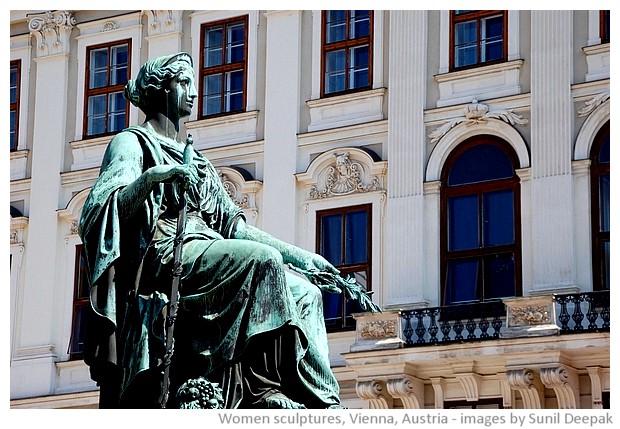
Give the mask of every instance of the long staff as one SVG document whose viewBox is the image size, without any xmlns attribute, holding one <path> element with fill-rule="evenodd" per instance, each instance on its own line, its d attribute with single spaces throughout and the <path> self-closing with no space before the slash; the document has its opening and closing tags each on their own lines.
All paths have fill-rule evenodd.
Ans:
<svg viewBox="0 0 620 429">
<path fill-rule="evenodd" d="M 166 318 L 166 352 L 164 360 L 163 380 L 159 403 L 162 408 L 166 408 L 166 404 L 168 399 L 170 386 L 170 366 L 173 349 L 173 344 L 174 326 L 177 314 L 178 306 L 178 294 L 182 270 L 182 249 L 187 215 L 186 202 L 186 192 L 189 187 L 189 181 L 185 180 L 180 187 L 179 215 L 177 221 L 176 233 L 173 246 L 173 252 L 174 258 L 172 276 L 172 283 L 171 294 L 168 306 L 168 314 Z M 191 163 L 193 156 L 192 146 L 193 142 L 192 136 L 188 134 L 183 154 L 183 164 L 188 165 Z"/>
</svg>

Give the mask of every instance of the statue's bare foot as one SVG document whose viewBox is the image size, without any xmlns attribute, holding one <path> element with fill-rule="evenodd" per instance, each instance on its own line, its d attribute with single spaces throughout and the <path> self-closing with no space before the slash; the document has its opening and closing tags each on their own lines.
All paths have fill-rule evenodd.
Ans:
<svg viewBox="0 0 620 429">
<path fill-rule="evenodd" d="M 280 409 L 303 409 L 307 408 L 304 405 L 292 400 L 283 394 L 278 392 L 266 397 L 262 400 L 263 406 L 267 408 Z"/>
</svg>

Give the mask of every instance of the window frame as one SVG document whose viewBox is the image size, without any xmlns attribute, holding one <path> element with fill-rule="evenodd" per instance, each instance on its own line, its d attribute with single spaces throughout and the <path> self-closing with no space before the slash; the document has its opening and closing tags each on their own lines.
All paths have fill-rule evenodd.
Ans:
<svg viewBox="0 0 620 429">
<path fill-rule="evenodd" d="M 10 151 L 13 152 L 18 150 L 19 140 L 19 124 L 20 108 L 21 86 L 21 60 L 10 60 L 10 65 L 11 71 L 15 67 L 17 72 L 16 91 L 16 98 L 14 103 L 10 103 L 10 111 L 15 113 L 15 122 L 14 139 L 10 142 L 11 144 Z M 10 129 L 10 123 L 9 126 Z"/>
<path fill-rule="evenodd" d="M 248 103 L 247 99 L 248 95 L 248 66 L 249 15 L 243 15 L 215 21 L 204 22 L 200 26 L 200 61 L 198 69 L 198 90 L 199 94 L 198 111 L 198 119 L 211 118 L 241 113 L 246 111 Z M 242 22 L 244 27 L 244 57 L 242 62 L 230 63 L 226 63 L 225 59 L 226 47 L 226 31 L 223 31 L 222 50 L 223 61 L 221 65 L 208 67 L 204 67 L 205 61 L 205 32 L 206 28 L 221 25 L 225 27 Z M 220 112 L 213 114 L 205 114 L 203 105 L 205 93 L 204 80 L 206 76 L 216 74 L 225 74 L 226 72 L 243 70 L 243 87 L 242 108 L 235 110 L 227 111 L 224 109 L 225 91 L 225 85 L 222 85 L 220 106 L 221 108 Z"/>
<path fill-rule="evenodd" d="M 457 15 L 455 10 L 450 10 L 450 35 L 449 58 L 449 70 L 452 71 L 464 70 L 499 63 L 506 62 L 508 58 L 508 10 L 484 10 L 472 11 Z M 480 35 L 481 27 L 480 23 L 481 19 L 490 17 L 498 14 L 502 15 L 503 28 L 502 41 L 502 58 L 490 61 L 481 62 L 481 40 Z M 456 66 L 455 61 L 455 37 L 456 33 L 455 28 L 457 24 L 470 21 L 477 21 L 477 33 L 476 42 L 478 59 L 476 63 L 463 66 Z"/>
<path fill-rule="evenodd" d="M 82 267 L 85 262 L 85 257 L 83 249 L 83 244 L 76 244 L 75 249 L 74 282 L 73 287 L 72 314 L 71 331 L 71 335 L 67 352 L 71 361 L 84 359 L 84 350 L 75 350 L 74 343 L 79 336 L 80 330 L 85 328 L 80 325 L 79 315 L 81 310 L 90 305 L 89 288 L 87 273 L 82 271 Z M 83 296 L 79 295 L 82 291 Z"/>
<path fill-rule="evenodd" d="M 366 251 L 367 259 L 365 263 L 334 265 L 345 278 L 347 274 L 352 274 L 356 272 L 365 271 L 367 275 L 366 291 L 372 291 L 372 217 L 373 203 L 366 203 L 356 205 L 325 209 L 316 211 L 316 252 L 321 255 L 322 239 L 322 217 L 339 214 L 344 219 L 346 214 L 354 212 L 360 212 L 364 211 L 366 214 Z M 350 314 L 346 315 L 346 300 L 342 293 L 342 315 L 339 322 L 334 325 L 326 326 L 328 332 L 337 332 L 355 329 L 355 322 Z M 341 248 L 343 253 L 346 252 L 346 245 L 344 221 L 342 223 Z"/>
<path fill-rule="evenodd" d="M 106 96 L 106 108 L 105 131 L 102 133 L 92 134 L 88 132 L 88 101 L 91 96 L 106 95 L 117 92 L 124 92 L 126 82 L 114 85 L 109 85 L 110 71 L 110 62 L 111 56 L 108 57 L 108 62 L 107 66 L 108 70 L 107 77 L 108 82 L 105 86 L 93 89 L 89 89 L 90 78 L 91 74 L 90 61 L 90 52 L 96 49 L 108 48 L 108 52 L 112 47 L 127 44 L 127 82 L 131 77 L 132 45 L 132 40 L 129 38 L 92 45 L 86 47 L 85 64 L 84 101 L 83 110 L 82 139 L 94 138 L 112 135 L 121 131 L 129 126 L 129 101 L 125 99 L 125 125 L 119 130 L 113 131 L 109 131 L 109 110 L 108 99 Z"/>
<path fill-rule="evenodd" d="M 591 165 L 590 169 L 591 199 L 592 257 L 592 267 L 593 289 L 595 291 L 608 289 L 603 288 L 603 271 L 601 266 L 602 258 L 601 245 L 605 242 L 610 243 L 610 231 L 600 231 L 600 221 L 599 178 L 604 175 L 610 175 L 610 163 L 604 164 L 598 162 L 599 154 L 601 146 L 610 135 L 610 123 L 608 120 L 596 134 L 590 153 Z"/>
<path fill-rule="evenodd" d="M 522 296 L 522 249 L 521 226 L 521 192 L 520 179 L 515 170 L 519 164 L 517 155 L 508 143 L 497 137 L 490 135 L 478 135 L 470 138 L 461 143 L 450 153 L 445 162 L 441 174 L 440 217 L 440 280 L 441 288 L 440 297 L 442 305 L 451 305 L 447 302 L 448 292 L 448 265 L 451 260 L 471 258 L 477 258 L 480 264 L 482 259 L 489 256 L 514 253 L 515 283 L 515 296 Z M 448 211 L 448 202 L 451 197 L 459 196 L 478 195 L 478 211 L 479 243 L 482 243 L 480 236 L 482 232 L 481 224 L 482 196 L 486 193 L 509 189 L 513 191 L 514 226 L 514 244 L 508 244 L 475 248 L 463 250 L 448 251 L 449 236 L 448 227 L 449 220 Z M 473 147 L 486 144 L 492 145 L 502 150 L 508 156 L 513 168 L 513 177 L 483 182 L 448 186 L 448 179 L 450 172 L 456 161 L 464 152 Z M 485 278 L 482 266 L 479 267 L 481 271 L 478 275 L 477 286 L 480 290 L 480 297 L 474 301 L 466 302 L 482 302 L 498 298 L 492 298 L 485 300 Z"/>
<path fill-rule="evenodd" d="M 345 24 L 345 31 L 346 37 L 344 41 L 333 42 L 328 44 L 326 41 L 327 9 L 321 12 L 321 65 L 320 94 L 321 98 L 331 97 L 346 94 L 369 90 L 372 88 L 373 76 L 373 61 L 374 11 L 369 9 L 369 35 L 352 39 L 349 38 L 350 21 L 351 15 L 349 10 L 346 11 Z M 326 55 L 330 52 L 344 49 L 346 53 L 345 68 L 345 89 L 341 91 L 337 91 L 326 93 L 325 83 L 326 59 Z M 351 48 L 368 45 L 368 80 L 367 85 L 356 88 L 349 88 L 349 66 L 350 60 L 349 51 Z"/>
</svg>

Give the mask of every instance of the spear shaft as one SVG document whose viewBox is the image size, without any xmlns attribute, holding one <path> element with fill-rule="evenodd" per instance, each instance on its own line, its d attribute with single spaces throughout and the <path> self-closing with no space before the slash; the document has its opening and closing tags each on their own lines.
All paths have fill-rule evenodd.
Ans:
<svg viewBox="0 0 620 429">
<path fill-rule="evenodd" d="M 189 181 L 185 180 L 179 187 L 179 214 L 177 220 L 176 233 L 173 246 L 173 251 L 174 261 L 173 261 L 171 294 L 168 306 L 168 313 L 166 319 L 166 352 L 164 358 L 164 363 L 162 389 L 159 401 L 161 408 L 166 408 L 166 404 L 168 399 L 170 386 L 170 366 L 173 349 L 174 324 L 177 316 L 179 287 L 182 273 L 182 255 L 183 241 L 187 216 L 186 199 L 186 192 L 189 186 Z M 192 136 L 188 134 L 183 154 L 183 165 L 190 165 L 194 154 L 192 148 L 193 141 Z"/>
</svg>

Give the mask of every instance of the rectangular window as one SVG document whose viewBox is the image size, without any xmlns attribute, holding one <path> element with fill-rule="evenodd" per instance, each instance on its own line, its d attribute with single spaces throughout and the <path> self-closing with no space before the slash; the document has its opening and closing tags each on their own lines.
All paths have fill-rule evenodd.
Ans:
<svg viewBox="0 0 620 429">
<path fill-rule="evenodd" d="M 610 43 L 610 10 L 600 10 L 600 31 L 601 43 Z"/>
<path fill-rule="evenodd" d="M 71 338 L 68 352 L 71 360 L 83 359 L 83 352 L 85 328 L 89 303 L 89 285 L 86 261 L 83 251 L 83 245 L 76 245 L 76 256 L 74 274 L 74 287 L 73 310 Z"/>
<path fill-rule="evenodd" d="M 21 61 L 17 60 L 18 61 L 11 61 L 10 66 L 10 141 L 10 150 L 13 151 L 17 150 L 18 126 L 19 113 L 20 85 Z"/>
<path fill-rule="evenodd" d="M 86 54 L 87 64 L 85 112 L 84 123 L 84 135 L 89 137 L 114 133 L 120 131 L 128 126 L 128 102 L 123 98 L 124 87 L 130 77 L 130 40 L 89 47 Z"/>
<path fill-rule="evenodd" d="M 205 24 L 201 27 L 201 49 L 200 90 L 199 117 L 204 117 L 245 111 L 246 106 L 247 52 L 247 34 L 248 16 L 228 20 Z"/>
<path fill-rule="evenodd" d="M 321 211 L 317 212 L 317 252 L 323 256 L 331 263 L 340 270 L 343 277 L 354 277 L 367 291 L 371 290 L 370 278 L 371 270 L 371 205 L 364 205 Z M 325 323 L 328 332 L 343 330 L 354 329 L 355 325 L 351 314 L 362 311 L 356 301 L 346 301 L 342 294 L 323 292 L 323 299 Z"/>
<path fill-rule="evenodd" d="M 371 87 L 372 55 L 372 34 L 373 12 L 366 10 L 335 10 L 331 11 L 323 11 L 322 76 L 322 95 L 331 95 L 354 90 L 367 89 Z"/>
<path fill-rule="evenodd" d="M 503 11 L 480 11 L 459 10 L 451 12 L 451 70 L 504 61 L 507 57 L 507 40 L 506 36 L 507 20 L 507 13 Z"/>
</svg>

